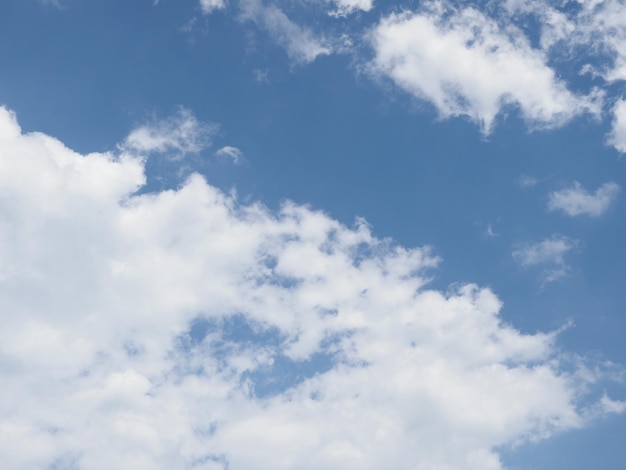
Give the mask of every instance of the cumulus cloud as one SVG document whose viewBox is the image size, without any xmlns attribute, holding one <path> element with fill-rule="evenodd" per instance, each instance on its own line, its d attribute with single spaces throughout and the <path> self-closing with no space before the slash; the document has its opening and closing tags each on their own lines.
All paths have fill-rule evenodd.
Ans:
<svg viewBox="0 0 626 470">
<path fill-rule="evenodd" d="M 216 156 L 229 159 L 235 164 L 241 164 L 243 161 L 243 152 L 239 148 L 231 146 L 224 146 L 216 151 Z"/>
<path fill-rule="evenodd" d="M 611 131 L 608 138 L 608 143 L 620 152 L 622 153 L 626 153 L 626 100 L 619 100 L 613 109 L 613 113 L 614 117 Z"/>
<path fill-rule="evenodd" d="M 497 449 L 519 440 L 541 438 L 586 424 L 587 408 L 581 401 L 586 386 L 600 378 L 560 367 L 554 333 L 523 334 L 500 319 L 501 303 L 492 291 L 468 284 L 446 294 L 426 286 L 427 271 L 439 262 L 426 248 L 404 248 L 374 235 L 362 219 L 351 228 L 305 206 L 288 203 L 274 213 L 258 203 L 245 205 L 193 174 L 179 189 L 146 194 L 136 192 L 145 182 L 143 161 L 133 146 L 123 146 L 119 153 L 78 154 L 53 138 L 39 133 L 23 134 L 13 114 L 0 107 L 0 331 L 2 383 L 0 395 L 0 459 L 7 468 L 164 469 L 423 469 L 444 468 L 501 470 Z M 572 242 L 554 240 L 522 256 L 527 265 L 548 258 L 559 260 Z M 623 412 L 625 407 L 607 397 L 587 405 L 608 412 Z"/>
<path fill-rule="evenodd" d="M 583 97 L 572 94 L 547 64 L 547 58 L 543 52 L 532 48 L 524 34 L 512 25 L 501 27 L 496 20 L 471 7 L 454 10 L 447 9 L 440 2 L 431 2 L 417 12 L 391 15 L 383 19 L 371 32 L 371 41 L 375 55 L 370 67 L 375 74 L 388 77 L 400 87 L 418 98 L 432 103 L 442 117 L 465 116 L 478 123 L 485 133 L 489 133 L 497 115 L 510 106 L 517 107 L 525 120 L 532 128 L 557 126 L 584 112 L 599 112 L 597 97 Z"/>
<path fill-rule="evenodd" d="M 556 234 L 551 237 L 535 243 L 528 244 L 518 249 L 513 252 L 513 257 L 522 267 L 533 267 L 540 266 L 544 267 L 542 278 L 542 285 L 558 280 L 567 275 L 569 268 L 565 261 L 565 254 L 581 244 L 577 241 L 561 235 Z"/>
<path fill-rule="evenodd" d="M 598 217 L 605 212 L 621 190 L 620 186 L 615 183 L 611 182 L 606 183 L 599 187 L 594 193 L 590 193 L 577 182 L 574 182 L 573 187 L 553 192 L 549 195 L 548 208 L 550 211 L 561 210 L 571 216 L 586 215 Z"/>
<path fill-rule="evenodd" d="M 127 151 L 138 152 L 144 154 L 162 154 L 166 153 L 171 157 L 176 159 L 181 158 L 188 154 L 199 153 L 211 145 L 212 139 L 218 130 L 219 126 L 213 123 L 207 123 L 199 121 L 190 110 L 180 107 L 176 114 L 168 118 L 155 121 L 149 124 L 138 127 L 127 137 L 121 147 Z"/>
<path fill-rule="evenodd" d="M 239 3 L 243 11 L 241 16 L 244 21 L 252 21 L 265 30 L 276 43 L 285 50 L 290 59 L 295 62 L 304 64 L 312 62 L 319 56 L 327 55 L 332 52 L 332 48 L 324 37 L 318 37 L 309 29 L 294 23 L 278 6 L 265 4 L 260 0 L 243 0 Z"/>
</svg>

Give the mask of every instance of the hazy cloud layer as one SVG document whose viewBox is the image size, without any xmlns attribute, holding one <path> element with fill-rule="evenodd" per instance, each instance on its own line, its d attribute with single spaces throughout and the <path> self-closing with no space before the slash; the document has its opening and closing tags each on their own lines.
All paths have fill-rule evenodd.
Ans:
<svg viewBox="0 0 626 470">
<path fill-rule="evenodd" d="M 2 108 L 0 112 L 0 293 L 3 327 L 0 333 L 3 384 L 0 394 L 0 459 L 7 468 L 76 467 L 88 469 L 375 469 L 502 469 L 496 447 L 523 440 L 548 437 L 555 432 L 584 426 L 591 411 L 622 412 L 625 404 L 607 398 L 582 406 L 586 385 L 601 378 L 572 369 L 562 371 L 553 333 L 523 334 L 499 318 L 500 302 L 491 291 L 467 284 L 447 294 L 426 287 L 424 272 L 438 263 L 426 248 L 408 249 L 374 237 L 363 220 L 348 228 L 320 212 L 288 202 L 275 214 L 259 204 L 244 205 L 193 174 L 180 189 L 148 194 L 135 194 L 145 182 L 143 160 L 135 152 L 148 146 L 126 145 L 120 154 L 77 154 L 46 134 L 22 134 L 13 114 Z M 548 258 L 559 262 L 572 243 L 557 238 L 520 255 L 522 264 L 532 265 Z M 170 148 L 174 152 L 193 144 L 193 137 Z"/>
</svg>

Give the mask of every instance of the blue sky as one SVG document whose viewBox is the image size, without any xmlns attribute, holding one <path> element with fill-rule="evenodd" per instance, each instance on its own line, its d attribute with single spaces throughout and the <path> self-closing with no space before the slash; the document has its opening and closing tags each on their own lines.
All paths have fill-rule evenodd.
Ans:
<svg viewBox="0 0 626 470">
<path fill-rule="evenodd" d="M 282 468 L 619 469 L 626 455 L 620 438 L 626 431 L 624 311 L 626 304 L 624 182 L 626 143 L 626 3 L 616 0 L 501 2 L 442 1 L 428 2 L 200 0 L 82 1 L 5 0 L 0 6 L 0 300 L 4 324 L 0 362 L 3 379 L 0 457 L 11 468 L 156 468 L 241 469 Z"/>
</svg>

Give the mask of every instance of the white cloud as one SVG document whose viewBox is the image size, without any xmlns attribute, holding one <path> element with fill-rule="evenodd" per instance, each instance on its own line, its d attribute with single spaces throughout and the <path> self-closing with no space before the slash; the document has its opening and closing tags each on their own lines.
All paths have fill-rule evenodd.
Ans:
<svg viewBox="0 0 626 470">
<path fill-rule="evenodd" d="M 246 21 L 252 21 L 264 29 L 277 44 L 284 49 L 291 60 L 297 63 L 309 63 L 314 61 L 317 57 L 331 54 L 332 48 L 323 37 L 318 37 L 309 29 L 295 23 L 280 9 L 274 5 L 266 5 L 260 0 L 242 0 L 240 4 L 242 9 L 242 19 Z"/>
<path fill-rule="evenodd" d="M 548 206 L 549 211 L 560 210 L 571 216 L 587 215 L 596 217 L 602 215 L 619 193 L 621 188 L 616 183 L 610 182 L 604 184 L 597 189 L 594 194 L 590 193 L 577 182 L 574 182 L 573 187 L 553 192 L 549 195 Z"/>
<path fill-rule="evenodd" d="M 466 116 L 479 124 L 486 134 L 490 131 L 497 115 L 508 106 L 518 107 L 522 116 L 531 127 L 548 127 L 561 125 L 573 117 L 585 112 L 599 113 L 598 96 L 583 97 L 572 94 L 549 67 L 544 53 L 531 47 L 525 35 L 513 26 L 500 27 L 496 21 L 472 7 L 449 11 L 438 2 L 432 2 L 416 13 L 393 14 L 383 19 L 371 32 L 371 41 L 376 55 L 371 65 L 373 73 L 388 77 L 409 93 L 434 105 L 441 117 Z"/>
<path fill-rule="evenodd" d="M 558 280 L 567 275 L 569 271 L 569 267 L 566 263 L 564 258 L 567 253 L 573 249 L 577 248 L 580 244 L 577 240 L 573 240 L 567 237 L 556 234 L 551 237 L 535 243 L 528 244 L 518 249 L 513 252 L 513 257 L 521 266 L 526 267 L 544 266 L 544 270 L 542 276 L 542 285 Z"/>
<path fill-rule="evenodd" d="M 608 138 L 608 143 L 617 149 L 620 153 L 626 153 L 626 100 L 619 100 L 613 109 L 614 118 L 611 131 Z"/>
<path fill-rule="evenodd" d="M 156 121 L 150 124 L 138 127 L 126 139 L 122 145 L 122 149 L 147 154 L 154 153 L 167 154 L 173 158 L 179 158 L 191 153 L 199 153 L 211 145 L 213 137 L 219 128 L 216 124 L 200 122 L 188 109 L 180 107 L 176 114 L 166 119 Z"/>
<path fill-rule="evenodd" d="M 200 4 L 203 14 L 209 14 L 216 10 L 223 9 L 226 7 L 226 2 L 223 0 L 200 0 Z"/>
<path fill-rule="evenodd" d="M 235 164 L 241 164 L 243 161 L 243 152 L 239 148 L 231 146 L 224 146 L 216 151 L 216 156 L 220 157 L 224 157 L 229 159 Z"/>
<path fill-rule="evenodd" d="M 45 134 L 22 134 L 12 113 L 0 108 L 0 330 L 2 385 L 0 392 L 0 460 L 6 468 L 42 468 L 74 465 L 87 469 L 311 469 L 502 469 L 496 448 L 525 439 L 541 438 L 586 424 L 583 383 L 600 379 L 560 369 L 554 333 L 523 334 L 499 318 L 500 302 L 492 292 L 469 284 L 447 294 L 426 287 L 424 271 L 437 264 L 427 248 L 407 249 L 375 238 L 362 220 L 350 229 L 318 211 L 289 202 L 275 213 L 258 204 L 244 205 L 194 175 L 179 189 L 147 194 L 135 193 L 145 182 L 143 160 L 128 153 L 79 155 Z M 567 248 L 557 240 L 525 258 L 530 265 L 550 256 L 558 261 Z M 623 412 L 623 406 L 606 398 L 601 405 L 603 412 Z"/>
</svg>

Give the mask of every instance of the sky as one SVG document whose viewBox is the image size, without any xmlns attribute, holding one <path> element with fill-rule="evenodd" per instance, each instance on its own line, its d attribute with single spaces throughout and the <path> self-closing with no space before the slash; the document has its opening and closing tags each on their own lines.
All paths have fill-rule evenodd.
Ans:
<svg viewBox="0 0 626 470">
<path fill-rule="evenodd" d="M 622 0 L 385 1 L 377 0 L 2 0 L 0 8 L 0 458 L 4 469 L 130 469 L 259 470 L 263 469 L 534 470 L 622 470 L 625 459 L 626 411 L 626 202 L 626 3 Z"/>
</svg>

